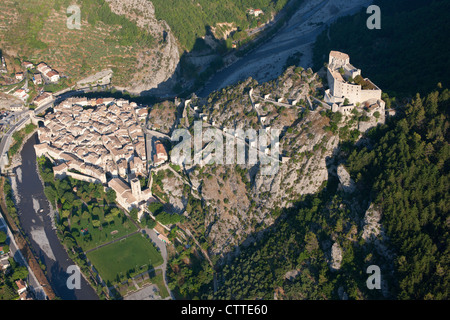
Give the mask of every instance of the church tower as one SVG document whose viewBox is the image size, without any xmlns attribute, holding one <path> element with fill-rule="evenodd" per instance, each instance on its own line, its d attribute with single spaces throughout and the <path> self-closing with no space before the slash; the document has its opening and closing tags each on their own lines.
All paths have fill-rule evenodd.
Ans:
<svg viewBox="0 0 450 320">
<path fill-rule="evenodd" d="M 136 201 L 141 201 L 142 197 L 142 194 L 141 187 L 139 179 L 135 178 L 131 180 L 131 189 L 133 196 L 138 200 Z"/>
</svg>

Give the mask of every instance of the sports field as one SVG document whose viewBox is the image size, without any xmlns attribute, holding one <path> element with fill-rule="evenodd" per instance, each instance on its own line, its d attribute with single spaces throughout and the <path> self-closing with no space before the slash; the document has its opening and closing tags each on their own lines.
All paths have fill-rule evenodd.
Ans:
<svg viewBox="0 0 450 320">
<path fill-rule="evenodd" d="M 135 234 L 118 242 L 113 243 L 93 251 L 87 253 L 87 256 L 105 282 L 117 283 L 117 275 L 122 276 L 125 280 L 128 272 L 132 276 L 145 271 L 152 267 L 155 268 L 163 263 L 163 259 L 161 255 L 150 241 L 140 234 Z"/>
</svg>

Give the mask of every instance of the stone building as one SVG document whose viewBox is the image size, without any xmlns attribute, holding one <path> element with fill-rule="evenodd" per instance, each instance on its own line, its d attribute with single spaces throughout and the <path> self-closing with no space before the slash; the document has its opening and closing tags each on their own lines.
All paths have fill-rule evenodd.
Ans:
<svg viewBox="0 0 450 320">
<path fill-rule="evenodd" d="M 329 88 L 325 92 L 324 100 L 332 106 L 333 113 L 339 111 L 345 114 L 351 112 L 356 105 L 361 105 L 367 102 L 371 104 L 377 103 L 380 107 L 383 114 L 385 103 L 381 99 L 382 90 L 367 78 L 362 78 L 360 69 L 356 68 L 350 64 L 350 59 L 348 55 L 344 53 L 336 51 L 331 51 L 329 57 L 327 69 L 327 77 Z"/>
</svg>

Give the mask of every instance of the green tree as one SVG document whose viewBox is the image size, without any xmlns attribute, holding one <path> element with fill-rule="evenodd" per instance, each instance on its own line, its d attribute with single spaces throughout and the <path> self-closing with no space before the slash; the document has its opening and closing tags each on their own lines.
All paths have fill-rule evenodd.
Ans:
<svg viewBox="0 0 450 320">
<path fill-rule="evenodd" d="M 61 215 L 62 215 L 63 218 L 68 218 L 70 214 L 70 211 L 68 210 L 63 210 Z"/>
<path fill-rule="evenodd" d="M 112 189 L 108 189 L 106 193 L 106 200 L 110 203 L 114 202 L 116 199 L 116 192 Z"/>
<path fill-rule="evenodd" d="M 138 217 L 139 209 L 138 209 L 134 207 L 134 209 L 133 207 L 130 211 L 130 216 L 135 220 L 137 220 Z"/>
<path fill-rule="evenodd" d="M 156 216 L 161 213 L 163 209 L 163 205 L 159 202 L 153 202 L 148 206 L 148 210 L 155 216 Z"/>
<path fill-rule="evenodd" d="M 5 232 L 1 231 L 0 232 L 0 244 L 6 242 L 7 236 Z"/>
<path fill-rule="evenodd" d="M 149 217 L 148 217 L 146 221 L 146 224 L 148 228 L 153 229 L 156 225 L 156 221 L 153 219 Z"/>
<path fill-rule="evenodd" d="M 25 279 L 27 278 L 29 273 L 28 270 L 25 266 L 17 266 L 13 271 L 13 273 L 11 277 L 14 280 Z"/>
<path fill-rule="evenodd" d="M 111 210 L 111 214 L 115 217 L 117 217 L 120 213 L 121 212 L 120 209 L 116 208 L 112 208 Z"/>
<path fill-rule="evenodd" d="M 375 111 L 373 115 L 377 120 L 379 119 L 380 115 L 379 111 Z"/>
<path fill-rule="evenodd" d="M 88 211 L 84 211 L 82 214 L 82 219 L 87 220 L 89 219 L 91 215 L 90 214 Z"/>
<path fill-rule="evenodd" d="M 80 217 L 77 215 L 72 215 L 71 219 L 71 223 L 75 225 L 76 223 L 77 225 L 80 220 Z"/>
<path fill-rule="evenodd" d="M 109 224 L 114 221 L 114 216 L 111 214 L 106 214 L 104 218 L 105 222 L 109 223 Z"/>
<path fill-rule="evenodd" d="M 97 228 L 100 227 L 101 224 L 100 220 L 96 219 L 94 219 L 91 221 L 93 226 Z"/>
</svg>

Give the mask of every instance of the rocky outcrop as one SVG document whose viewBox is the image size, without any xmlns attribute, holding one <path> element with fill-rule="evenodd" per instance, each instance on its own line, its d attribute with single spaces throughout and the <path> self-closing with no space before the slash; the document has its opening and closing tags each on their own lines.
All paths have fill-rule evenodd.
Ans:
<svg viewBox="0 0 450 320">
<path fill-rule="evenodd" d="M 250 244 L 253 238 L 248 235 L 270 226 L 284 209 L 292 207 L 301 195 L 317 193 L 328 179 L 331 162 L 339 145 L 339 137 L 324 129 L 329 125 L 329 118 L 324 114 L 322 106 L 312 111 L 306 103 L 307 88 L 320 86 L 313 72 L 289 67 L 284 74 L 277 79 L 260 85 L 254 80 L 250 78 L 236 85 L 214 93 L 205 101 L 194 99 L 191 103 L 197 114 L 206 114 L 209 123 L 216 127 L 231 130 L 241 129 L 245 130 L 253 129 L 261 135 L 258 130 L 279 129 L 281 133 L 279 143 L 280 160 L 277 169 L 270 174 L 265 174 L 261 171 L 268 165 L 252 164 L 233 166 L 210 166 L 189 170 L 190 180 L 194 186 L 199 186 L 200 195 L 205 201 L 205 207 L 211 208 L 205 220 L 208 241 L 211 245 L 211 253 L 224 253 L 234 249 L 237 244 Z M 274 145 L 270 145 L 268 149 L 273 150 Z M 267 121 L 261 121 L 264 116 Z"/>
<path fill-rule="evenodd" d="M 362 237 L 366 242 L 369 247 L 373 245 L 377 252 L 386 262 L 384 265 L 380 266 L 384 274 L 394 274 L 394 266 L 393 262 L 396 260 L 395 253 L 390 249 L 388 244 L 389 240 L 381 223 L 382 213 L 381 208 L 376 207 L 372 202 L 367 210 L 366 210 L 362 227 L 363 228 Z M 383 278 L 381 282 L 381 290 L 384 297 L 386 298 L 390 297 L 390 289 L 387 280 Z"/>
<path fill-rule="evenodd" d="M 166 178 L 162 179 L 163 191 L 167 195 L 171 209 L 172 213 L 176 213 L 179 214 L 183 212 L 187 204 L 187 200 L 183 192 L 183 181 L 168 168 L 166 171 Z"/>
<path fill-rule="evenodd" d="M 284 279 L 286 279 L 292 281 L 299 275 L 301 274 L 301 271 L 296 269 L 292 270 L 291 270 L 285 273 L 287 274 L 284 275 Z"/>
<path fill-rule="evenodd" d="M 355 191 L 355 184 L 353 180 L 348 173 L 343 165 L 339 165 L 337 169 L 337 173 L 340 183 L 339 188 L 345 192 L 347 193 L 351 193 Z"/>
<path fill-rule="evenodd" d="M 378 108 L 373 110 L 369 113 L 367 113 L 367 115 L 369 119 L 368 121 L 360 121 L 358 124 L 358 130 L 363 133 L 374 127 L 375 127 L 379 124 L 384 124 L 385 122 L 385 114 L 384 107 L 380 107 Z M 375 111 L 376 113 L 378 110 L 379 116 L 377 119 L 374 115 Z"/>
<path fill-rule="evenodd" d="M 331 250 L 331 259 L 330 266 L 331 270 L 335 271 L 340 269 L 342 260 L 342 250 L 338 243 L 336 242 L 335 242 L 332 247 Z"/>
<path fill-rule="evenodd" d="M 130 20 L 135 22 L 138 26 L 147 30 L 154 36 L 154 46 L 149 50 L 140 52 L 137 57 L 137 64 L 133 75 L 127 86 L 123 88 L 119 88 L 134 94 L 140 94 L 150 90 L 155 94 L 163 95 L 171 92 L 173 86 L 176 82 L 175 72 L 179 62 L 180 57 L 177 42 L 168 24 L 164 21 L 158 21 L 155 16 L 155 10 L 153 4 L 148 0 L 106 0 L 109 4 L 112 11 L 117 14 L 126 16 Z"/>
<path fill-rule="evenodd" d="M 381 230 L 381 226 L 380 222 L 381 218 L 381 213 L 380 211 L 375 209 L 373 203 L 372 203 L 365 213 L 363 231 L 362 238 L 367 241 L 374 241 L 380 234 Z"/>
</svg>

